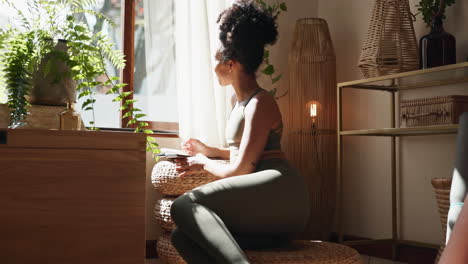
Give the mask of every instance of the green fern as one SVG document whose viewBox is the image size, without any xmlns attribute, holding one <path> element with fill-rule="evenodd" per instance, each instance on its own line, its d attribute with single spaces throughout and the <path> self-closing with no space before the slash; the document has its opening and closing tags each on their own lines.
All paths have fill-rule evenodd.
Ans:
<svg viewBox="0 0 468 264">
<path fill-rule="evenodd" d="M 94 16 L 99 19 L 101 19 L 108 23 L 112 26 L 114 26 L 116 25 L 114 21 L 112 19 L 105 15 L 99 12 L 97 12 L 91 9 L 85 9 L 78 8 L 74 9 L 74 14 L 89 14 Z"/>
<path fill-rule="evenodd" d="M 8 52 L 4 54 L 3 61 L 4 68 L 3 69 L 7 93 L 8 99 L 8 104 L 11 113 L 10 118 L 10 126 L 14 128 L 22 125 L 21 120 L 23 120 L 28 113 L 27 109 L 28 103 L 25 98 L 31 87 L 31 73 L 28 69 L 30 68 L 32 59 L 31 56 L 33 45 L 33 39 L 31 34 L 21 34 L 14 38 L 9 39 L 5 45 Z"/>
<path fill-rule="evenodd" d="M 112 86 L 107 94 L 116 94 L 114 101 L 122 103 L 120 110 L 126 110 L 125 118 L 129 120 L 126 126 L 135 128 L 135 132 L 147 133 L 147 150 L 151 151 L 156 159 L 159 152 L 159 146 L 149 134 L 154 133 L 147 128 L 149 123 L 140 120 L 146 115 L 139 109 L 132 106 L 137 101 L 129 98 L 132 92 L 123 92 L 119 91 L 127 84 L 115 83 L 119 78 L 114 76 L 109 76 L 106 70 L 106 61 L 119 70 L 125 67 L 124 54 L 118 50 L 114 50 L 114 45 L 107 36 L 101 33 L 93 34 L 86 24 L 76 17 L 80 14 L 90 14 L 110 25 L 116 25 L 111 19 L 104 15 L 93 10 L 92 6 L 96 4 L 97 0 L 28 0 L 27 8 L 31 15 L 29 19 L 8 0 L 0 0 L 16 10 L 19 23 L 19 29 L 0 29 L 0 71 L 5 74 L 0 76 L 0 89 L 6 89 L 8 96 L 8 104 L 11 110 L 11 127 L 19 126 L 28 113 L 28 103 L 25 98 L 32 85 L 32 73 L 38 70 L 39 65 L 45 55 L 50 53 L 70 65 L 72 78 L 77 81 L 78 99 L 85 98 L 82 106 L 82 111 L 92 111 L 92 120 L 89 129 L 98 130 L 95 125 L 94 110 L 96 88 L 102 86 Z M 49 39 L 63 38 L 67 40 L 68 52 L 53 51 L 54 43 Z M 53 72 L 51 64 L 47 64 L 43 70 L 46 75 Z M 60 16 L 66 17 L 65 23 L 56 23 Z M 107 75 L 107 81 L 98 81 L 97 77 Z M 40 18 L 46 13 L 46 19 Z"/>
<path fill-rule="evenodd" d="M 100 32 L 96 34 L 96 46 L 99 48 L 101 53 L 105 59 L 109 60 L 112 64 L 114 66 L 118 69 L 123 69 L 125 65 L 125 57 L 122 51 L 118 50 L 114 50 L 113 47 L 116 45 L 113 43 L 111 43 L 109 38 Z"/>
<path fill-rule="evenodd" d="M 90 6 L 93 5 L 97 4 L 97 0 L 61 0 L 61 2 L 64 2 L 69 4 L 70 6 L 78 8 L 85 8 Z"/>
<path fill-rule="evenodd" d="M 13 3 L 7 0 L 2 0 L 0 1 L 4 4 L 7 4 L 10 8 L 14 9 L 18 16 L 18 21 L 19 21 L 21 26 L 28 30 L 30 30 L 32 27 L 31 23 L 29 21 L 22 11 L 17 8 Z"/>
</svg>

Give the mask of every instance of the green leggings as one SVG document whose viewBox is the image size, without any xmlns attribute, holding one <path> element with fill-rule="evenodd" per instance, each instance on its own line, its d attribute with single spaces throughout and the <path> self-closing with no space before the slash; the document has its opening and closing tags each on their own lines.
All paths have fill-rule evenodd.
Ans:
<svg viewBox="0 0 468 264">
<path fill-rule="evenodd" d="M 198 263 L 202 264 L 217 263 L 249 263 L 242 249 L 253 249 L 277 247 L 287 243 L 293 235 L 304 230 L 309 214 L 309 200 L 307 187 L 303 178 L 286 160 L 279 159 L 261 160 L 255 173 L 222 179 L 199 187 L 177 198 L 171 206 L 171 216 L 177 227 L 172 234 L 172 243 L 187 263 Z"/>
</svg>

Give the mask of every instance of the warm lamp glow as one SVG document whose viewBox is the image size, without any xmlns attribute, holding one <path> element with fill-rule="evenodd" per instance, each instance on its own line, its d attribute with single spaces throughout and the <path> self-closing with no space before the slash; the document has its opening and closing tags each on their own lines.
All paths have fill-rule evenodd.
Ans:
<svg viewBox="0 0 468 264">
<path fill-rule="evenodd" d="M 316 117 L 317 115 L 317 105 L 316 103 L 312 103 L 310 106 L 310 113 L 311 117 Z"/>
<path fill-rule="evenodd" d="M 310 111 L 310 116 L 312 123 L 312 128 L 315 129 L 316 129 L 316 124 L 318 116 L 321 110 L 321 106 L 319 102 L 315 100 L 311 100 L 306 103 L 307 111 Z"/>
</svg>

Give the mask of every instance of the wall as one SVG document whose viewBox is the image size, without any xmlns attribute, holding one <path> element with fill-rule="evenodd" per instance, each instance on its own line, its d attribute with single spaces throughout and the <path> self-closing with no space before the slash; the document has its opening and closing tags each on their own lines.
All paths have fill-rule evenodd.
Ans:
<svg viewBox="0 0 468 264">
<path fill-rule="evenodd" d="M 440 243 L 442 235 L 435 201 L 430 180 L 435 177 L 451 177 L 455 146 L 455 135 L 416 137 L 405 137 L 397 142 L 399 156 L 400 218 L 401 224 L 400 235 L 404 239 L 436 244 Z M 346 233 L 358 236 L 377 238 L 387 238 L 391 236 L 390 157 L 390 140 L 385 138 L 357 137 L 344 139 L 344 168 L 345 186 L 344 190 L 345 200 L 344 228 Z M 318 16 L 328 21 L 337 57 L 337 72 L 338 82 L 353 80 L 363 78 L 356 66 L 359 58 L 370 20 L 374 1 L 370 0 L 351 1 L 347 0 L 336 0 L 332 1 L 318 0 Z M 389 112 L 389 97 L 384 93 L 360 91 L 345 91 L 343 100 L 344 129 L 388 127 L 390 123 Z M 445 29 L 457 37 L 458 62 L 465 61 L 468 54 L 467 46 L 468 38 L 464 29 L 468 20 L 463 14 L 468 13 L 468 3 L 464 1 L 457 1 L 456 5 L 448 10 Z M 428 89 L 411 91 L 401 94 L 401 99 L 427 97 L 444 94 L 468 94 L 467 90 L 462 88 L 437 87 Z M 428 31 L 419 16 L 414 28 L 418 39 Z M 420 1 L 410 0 L 412 11 L 416 12 L 415 4 Z"/>
<path fill-rule="evenodd" d="M 277 42 L 274 46 L 270 48 L 270 58 L 271 62 L 275 67 L 277 73 L 282 73 L 282 78 L 275 85 L 278 89 L 278 95 L 281 95 L 288 91 L 289 84 L 288 63 L 288 55 L 292 41 L 296 19 L 313 16 L 317 16 L 318 6 L 318 0 L 283 0 L 287 5 L 288 11 L 281 14 L 278 21 L 279 27 L 278 29 L 279 33 L 279 37 Z M 272 89 L 271 81 L 263 76 L 263 74 L 258 74 L 259 76 L 260 84 L 267 89 Z M 287 102 L 283 99 L 278 100 L 278 104 L 285 106 L 284 103 Z M 276 3 L 276 0 L 267 0 L 268 3 Z"/>
</svg>

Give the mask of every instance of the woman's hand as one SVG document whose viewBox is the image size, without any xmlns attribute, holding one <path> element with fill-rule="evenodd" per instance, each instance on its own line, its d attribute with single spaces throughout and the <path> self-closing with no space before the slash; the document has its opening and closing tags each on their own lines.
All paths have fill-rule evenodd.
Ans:
<svg viewBox="0 0 468 264">
<path fill-rule="evenodd" d="M 205 171 L 204 166 L 209 160 L 207 157 L 202 154 L 197 154 L 196 156 L 192 157 L 179 159 L 175 159 L 176 166 L 176 170 L 180 173 L 178 177 L 184 177 L 189 174 L 196 173 L 200 173 Z"/>
<path fill-rule="evenodd" d="M 183 151 L 185 151 L 188 155 L 193 156 L 194 156 L 200 153 L 206 156 L 209 156 L 209 149 L 210 149 L 207 145 L 203 143 L 199 140 L 197 139 L 191 138 L 181 145 Z"/>
</svg>

